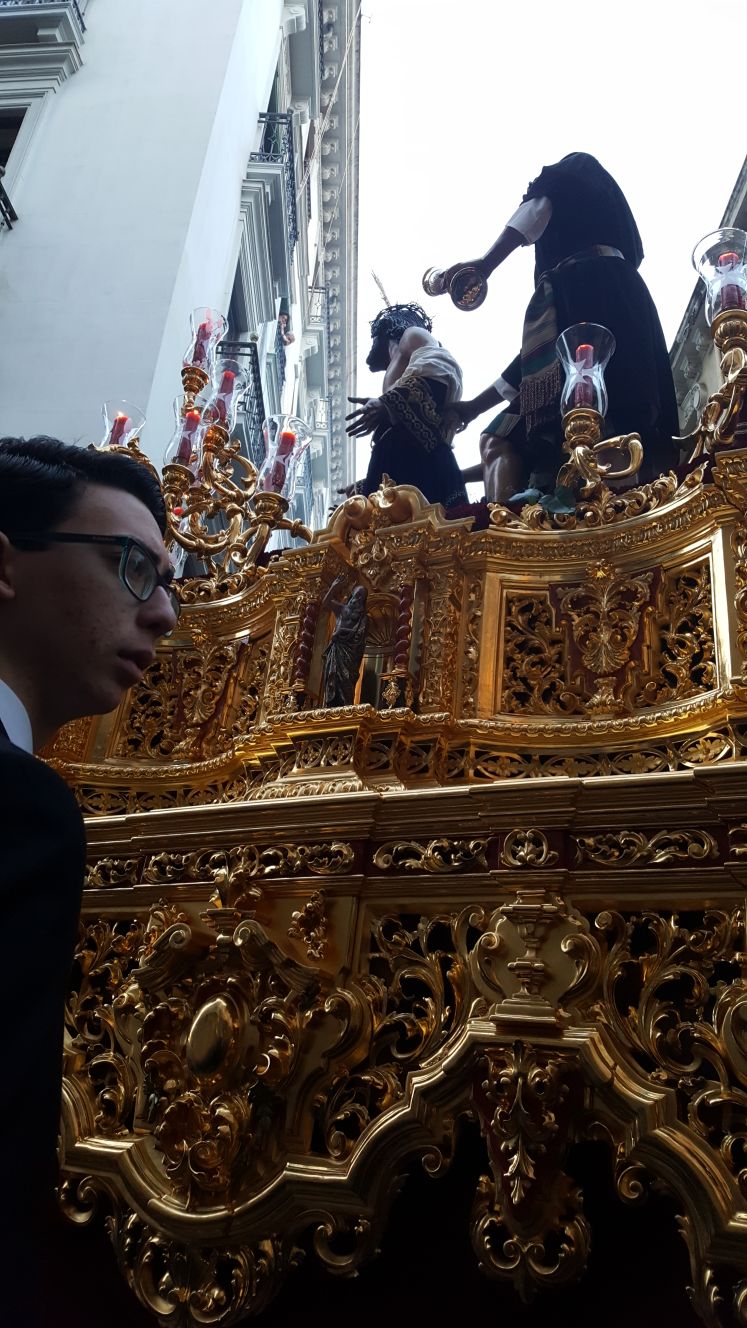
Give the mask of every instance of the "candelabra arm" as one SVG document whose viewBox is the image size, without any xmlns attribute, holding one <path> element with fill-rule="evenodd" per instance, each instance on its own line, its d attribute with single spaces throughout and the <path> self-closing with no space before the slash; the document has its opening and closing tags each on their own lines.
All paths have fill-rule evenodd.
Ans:
<svg viewBox="0 0 747 1328">
<path fill-rule="evenodd" d="M 264 552 L 271 536 L 276 527 L 273 522 L 259 519 L 255 517 L 242 533 L 241 537 L 232 547 L 230 556 L 241 569 L 256 565 Z"/>
<path fill-rule="evenodd" d="M 720 366 L 723 383 L 708 399 L 696 428 L 688 435 L 674 439 L 682 446 L 693 444 L 689 460 L 694 461 L 704 454 L 708 455 L 718 446 L 729 446 L 733 443 L 737 426 L 747 393 L 747 310 L 731 309 L 718 314 L 712 325 L 713 339 L 721 355 Z"/>
<path fill-rule="evenodd" d="M 568 460 L 562 467 L 557 478 L 557 487 L 578 491 L 585 498 L 598 491 L 604 482 L 625 478 L 638 472 L 643 458 L 643 446 L 639 435 L 634 433 L 601 440 L 602 415 L 588 407 L 576 407 L 567 412 L 563 420 L 564 436 L 564 450 L 568 455 Z M 610 451 L 627 452 L 627 461 L 620 467 L 614 467 L 613 461 L 604 462 L 601 456 Z"/>
<path fill-rule="evenodd" d="M 640 435 L 636 433 L 624 434 L 605 439 L 596 444 L 593 450 L 595 459 L 606 451 L 614 449 L 628 454 L 628 461 L 619 469 L 613 469 L 612 464 L 600 465 L 599 469 L 607 479 L 614 480 L 622 479 L 637 473 L 643 461 L 644 451 Z"/>
<path fill-rule="evenodd" d="M 295 519 L 291 521 L 284 520 L 279 523 L 278 528 L 284 528 L 288 529 L 293 537 L 301 538 L 307 542 L 311 542 L 312 536 L 312 531 L 299 519 Z"/>
<path fill-rule="evenodd" d="M 213 425 L 207 431 L 203 447 L 203 475 L 206 486 L 215 494 L 246 509 L 255 490 L 258 471 L 251 461 L 241 455 L 239 439 L 229 440 L 227 432 L 222 426 Z M 233 477 L 236 465 L 240 468 L 239 483 Z"/>
<path fill-rule="evenodd" d="M 256 492 L 253 499 L 255 510 L 249 521 L 236 540 L 232 542 L 228 556 L 241 568 L 257 563 L 264 551 L 274 530 L 289 530 L 292 536 L 302 538 L 310 542 L 313 533 L 298 519 L 288 519 L 286 515 L 288 504 L 287 500 L 276 492 Z"/>
</svg>

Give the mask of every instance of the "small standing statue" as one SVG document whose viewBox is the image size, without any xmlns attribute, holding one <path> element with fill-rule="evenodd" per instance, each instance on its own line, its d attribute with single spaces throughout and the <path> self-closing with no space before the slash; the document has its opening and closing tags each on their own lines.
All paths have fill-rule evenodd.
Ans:
<svg viewBox="0 0 747 1328">
<path fill-rule="evenodd" d="M 344 578 L 338 577 L 331 586 L 322 603 L 322 609 L 332 609 L 336 616 L 336 622 L 333 634 L 323 653 L 323 703 L 325 707 L 353 705 L 355 689 L 365 648 L 368 619 L 366 610 L 367 590 L 361 586 L 355 588 L 346 604 L 337 600 L 334 595 Z"/>
</svg>

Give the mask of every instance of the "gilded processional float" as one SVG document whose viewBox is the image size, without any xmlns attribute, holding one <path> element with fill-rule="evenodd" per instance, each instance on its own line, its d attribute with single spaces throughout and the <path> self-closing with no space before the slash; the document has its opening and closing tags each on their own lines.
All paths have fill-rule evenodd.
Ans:
<svg viewBox="0 0 747 1328">
<path fill-rule="evenodd" d="M 77 1221 L 106 1219 L 122 1273 L 158 1324 L 232 1324 L 264 1308 L 284 1279 L 304 1238 L 333 1273 L 351 1273 L 374 1253 L 402 1173 L 417 1159 L 435 1178 L 448 1167 L 461 1117 L 479 1122 L 485 1162 L 469 1220 L 476 1261 L 523 1296 L 582 1277 L 593 1234 L 565 1158 L 577 1138 L 604 1140 L 621 1201 L 637 1202 L 654 1181 L 673 1195 L 691 1264 L 691 1301 L 705 1324 L 747 1324 L 747 419 L 747 235 L 723 231 L 704 244 L 702 261 L 723 377 L 688 445 L 689 464 L 642 487 L 619 487 L 641 459 L 637 437 L 602 442 L 603 387 L 593 328 L 567 330 L 565 511 L 492 505 L 486 529 L 427 505 L 417 490 L 385 482 L 377 494 L 349 498 L 314 535 L 288 518 L 289 480 L 306 440 L 300 420 L 268 420 L 266 461 L 257 473 L 229 438 L 240 369 L 214 356 L 223 325 L 205 313 L 194 327 L 175 434 L 162 475 L 184 611 L 153 665 L 114 715 L 68 726 L 48 754 L 76 791 L 88 820 L 89 862 L 81 933 L 66 1019 L 61 1205 Z M 132 419 L 114 418 L 107 443 L 143 458 Z M 268 559 L 267 542 L 280 525 L 305 541 Z M 334 644 L 345 614 L 363 626 L 347 655 Z"/>
</svg>

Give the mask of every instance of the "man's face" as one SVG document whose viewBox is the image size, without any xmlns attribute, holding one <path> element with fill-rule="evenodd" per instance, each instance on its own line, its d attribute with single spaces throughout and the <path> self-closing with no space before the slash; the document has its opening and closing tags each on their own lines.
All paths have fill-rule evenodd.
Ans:
<svg viewBox="0 0 747 1328">
<path fill-rule="evenodd" d="M 380 334 L 372 342 L 372 346 L 366 361 L 367 366 L 373 373 L 384 371 L 387 369 L 390 359 L 390 346 L 388 337 L 384 335 Z"/>
<path fill-rule="evenodd" d="M 108 712 L 115 707 L 153 659 L 158 638 L 173 628 L 175 619 L 166 591 L 159 585 L 147 601 L 139 602 L 119 579 L 120 547 L 84 544 L 51 544 L 43 551 L 5 550 L 14 594 L 0 603 L 0 655 L 11 662 L 14 676 L 26 685 L 19 690 L 42 700 L 48 726 L 57 727 L 75 717 Z M 158 525 L 146 506 L 126 491 L 91 484 L 83 490 L 69 515 L 55 528 L 61 532 L 132 536 L 151 551 L 162 574 L 171 570 Z"/>
</svg>

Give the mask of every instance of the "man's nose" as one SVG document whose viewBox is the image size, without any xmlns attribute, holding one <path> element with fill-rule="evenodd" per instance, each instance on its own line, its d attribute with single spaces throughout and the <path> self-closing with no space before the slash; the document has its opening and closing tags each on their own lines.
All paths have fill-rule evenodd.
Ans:
<svg viewBox="0 0 747 1328">
<path fill-rule="evenodd" d="M 172 631 L 176 624 L 177 616 L 172 605 L 170 597 L 167 590 L 159 584 L 146 601 L 142 602 L 139 616 L 141 621 L 154 636 L 160 637 Z"/>
</svg>

